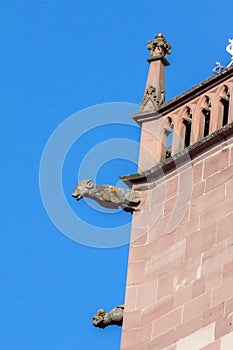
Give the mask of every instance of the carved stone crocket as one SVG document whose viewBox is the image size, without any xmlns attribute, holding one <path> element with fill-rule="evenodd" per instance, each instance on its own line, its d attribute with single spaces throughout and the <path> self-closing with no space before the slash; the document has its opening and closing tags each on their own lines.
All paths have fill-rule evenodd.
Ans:
<svg viewBox="0 0 233 350">
<path fill-rule="evenodd" d="M 121 206 L 124 210 L 132 213 L 140 203 L 139 192 L 129 189 L 121 188 L 109 185 L 95 185 L 92 180 L 88 179 L 87 180 L 83 180 L 78 183 L 72 194 L 72 196 L 78 200 L 84 197 L 90 198 L 95 200 L 101 205 L 108 208 L 114 208 L 116 209 Z"/>
</svg>

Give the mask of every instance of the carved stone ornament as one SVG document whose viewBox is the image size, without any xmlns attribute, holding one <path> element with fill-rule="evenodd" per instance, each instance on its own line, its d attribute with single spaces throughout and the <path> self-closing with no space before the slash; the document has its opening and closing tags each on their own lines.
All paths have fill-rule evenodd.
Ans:
<svg viewBox="0 0 233 350">
<path fill-rule="evenodd" d="M 87 180 L 83 180 L 78 183 L 72 194 L 72 196 L 78 200 L 84 197 L 90 198 L 95 200 L 101 205 L 107 208 L 113 208 L 117 209 L 118 207 L 122 207 L 126 211 L 131 213 L 136 210 L 136 208 L 140 203 L 139 192 L 129 189 L 121 188 L 109 185 L 95 185 L 92 180 L 88 179 Z"/>
<path fill-rule="evenodd" d="M 154 110 L 158 109 L 164 102 L 165 95 L 163 90 L 157 92 L 155 87 L 151 85 L 146 90 L 140 106 L 140 111 L 151 110 L 153 109 Z"/>
<path fill-rule="evenodd" d="M 124 307 L 124 305 L 120 305 L 111 310 L 112 311 L 107 312 L 103 309 L 99 309 L 95 315 L 93 317 L 93 322 L 92 322 L 95 327 L 102 328 L 102 329 L 110 325 L 114 325 L 121 326 L 123 321 Z"/>
<path fill-rule="evenodd" d="M 151 57 L 162 56 L 166 57 L 167 54 L 171 54 L 171 47 L 169 43 L 166 40 L 165 36 L 161 33 L 155 35 L 155 39 L 153 40 L 149 40 L 148 42 L 147 49 L 150 50 Z"/>
</svg>

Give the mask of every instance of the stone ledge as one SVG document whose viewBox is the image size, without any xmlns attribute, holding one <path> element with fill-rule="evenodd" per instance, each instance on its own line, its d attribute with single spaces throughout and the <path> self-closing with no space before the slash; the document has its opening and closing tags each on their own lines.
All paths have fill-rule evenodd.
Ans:
<svg viewBox="0 0 233 350">
<path fill-rule="evenodd" d="M 163 62 L 164 66 L 169 66 L 170 64 L 164 55 L 159 55 L 157 56 L 152 56 L 148 58 L 147 59 L 148 62 L 152 62 L 157 60 L 161 60 Z"/>
</svg>

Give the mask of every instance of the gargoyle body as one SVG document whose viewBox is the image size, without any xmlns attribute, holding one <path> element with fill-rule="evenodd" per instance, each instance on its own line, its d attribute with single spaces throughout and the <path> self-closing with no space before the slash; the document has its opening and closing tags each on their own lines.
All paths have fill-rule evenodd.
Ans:
<svg viewBox="0 0 233 350">
<path fill-rule="evenodd" d="M 124 305 L 120 305 L 111 310 L 112 311 L 107 312 L 103 309 L 99 309 L 95 315 L 93 317 L 93 325 L 96 327 L 100 328 L 104 328 L 110 325 L 114 325 L 121 326 L 123 321 L 124 307 Z"/>
<path fill-rule="evenodd" d="M 88 179 L 87 180 L 83 180 L 78 183 L 72 194 L 72 196 L 78 200 L 84 197 L 90 198 L 95 200 L 101 205 L 108 208 L 113 208 L 117 209 L 118 207 L 122 207 L 126 211 L 133 212 L 140 202 L 139 193 L 136 191 L 129 189 L 121 188 L 109 185 L 95 185 L 92 180 Z"/>
</svg>

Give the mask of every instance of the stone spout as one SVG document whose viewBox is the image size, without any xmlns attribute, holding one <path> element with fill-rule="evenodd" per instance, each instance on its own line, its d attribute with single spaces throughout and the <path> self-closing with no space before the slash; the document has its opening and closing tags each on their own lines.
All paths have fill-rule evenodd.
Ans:
<svg viewBox="0 0 233 350">
<path fill-rule="evenodd" d="M 88 198 L 93 199 L 103 206 L 107 208 L 113 208 L 118 209 L 116 208 L 122 207 L 126 211 L 131 213 L 136 210 L 136 208 L 140 203 L 139 192 L 129 189 L 121 188 L 109 185 L 95 185 L 92 180 L 88 179 L 87 180 L 83 180 L 78 183 L 73 191 L 72 196 L 78 200 L 84 197 Z"/>
<path fill-rule="evenodd" d="M 99 309 L 95 315 L 93 317 L 93 325 L 96 327 L 104 329 L 106 327 L 110 325 L 113 325 L 122 326 L 123 320 L 124 309 L 124 305 L 120 305 L 111 310 L 112 311 L 107 312 L 103 309 Z"/>
</svg>

